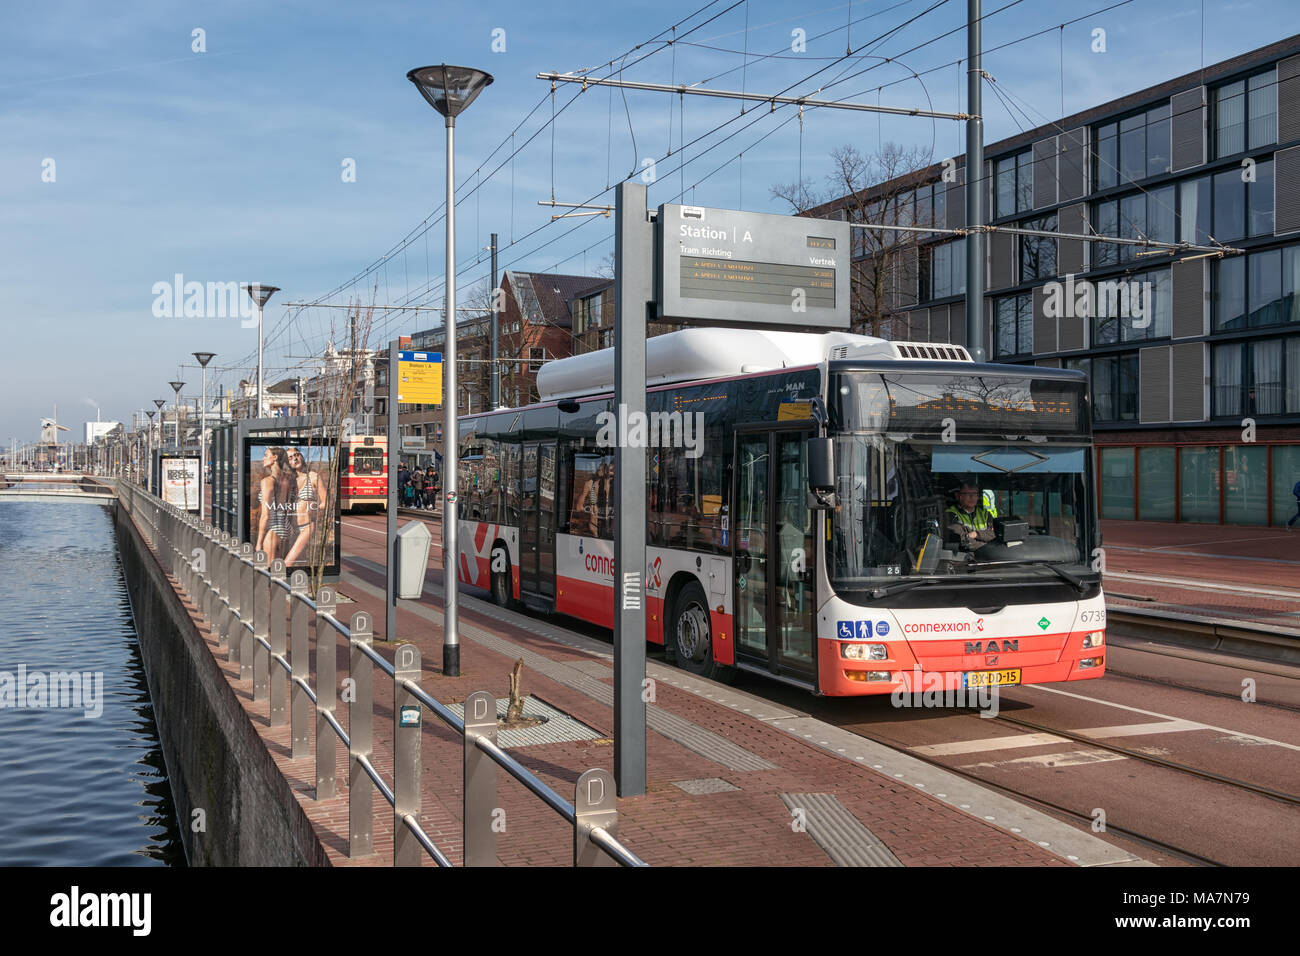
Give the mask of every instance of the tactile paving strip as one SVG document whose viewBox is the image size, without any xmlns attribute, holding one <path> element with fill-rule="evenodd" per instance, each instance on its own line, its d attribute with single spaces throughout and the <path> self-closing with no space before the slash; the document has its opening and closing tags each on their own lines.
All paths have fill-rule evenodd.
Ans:
<svg viewBox="0 0 1300 956">
<path fill-rule="evenodd" d="M 838 866 L 855 867 L 902 867 L 901 861 L 833 795 L 821 793 L 805 794 L 780 794 L 782 800 L 793 815 L 801 810 L 806 831 Z"/>
</svg>

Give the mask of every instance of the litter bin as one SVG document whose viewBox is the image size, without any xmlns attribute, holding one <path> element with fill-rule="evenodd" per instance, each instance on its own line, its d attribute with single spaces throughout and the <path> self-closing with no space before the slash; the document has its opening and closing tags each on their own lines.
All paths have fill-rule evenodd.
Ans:
<svg viewBox="0 0 1300 956">
<path fill-rule="evenodd" d="M 418 599 L 422 594 L 432 537 L 427 527 L 420 521 L 411 521 L 397 532 L 395 547 L 395 584 L 398 597 L 404 599 Z"/>
</svg>

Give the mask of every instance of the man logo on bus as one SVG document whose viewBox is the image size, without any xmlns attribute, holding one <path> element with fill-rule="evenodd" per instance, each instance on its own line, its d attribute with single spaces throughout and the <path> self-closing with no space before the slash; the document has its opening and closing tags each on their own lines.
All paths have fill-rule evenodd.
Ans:
<svg viewBox="0 0 1300 956">
<path fill-rule="evenodd" d="M 661 577 L 662 557 L 656 557 L 651 568 L 651 584 L 654 590 L 660 589 L 661 583 Z"/>
</svg>

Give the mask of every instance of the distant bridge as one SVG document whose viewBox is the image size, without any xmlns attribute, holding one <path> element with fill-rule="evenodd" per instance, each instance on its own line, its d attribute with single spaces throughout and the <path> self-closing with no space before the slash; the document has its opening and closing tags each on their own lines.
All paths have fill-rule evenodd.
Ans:
<svg viewBox="0 0 1300 956">
<path fill-rule="evenodd" d="M 112 485 L 101 482 L 97 479 L 77 474 L 38 474 L 6 473 L 0 479 L 0 501 L 45 502 L 56 500 L 67 500 L 102 504 L 116 499 L 116 492 Z"/>
</svg>

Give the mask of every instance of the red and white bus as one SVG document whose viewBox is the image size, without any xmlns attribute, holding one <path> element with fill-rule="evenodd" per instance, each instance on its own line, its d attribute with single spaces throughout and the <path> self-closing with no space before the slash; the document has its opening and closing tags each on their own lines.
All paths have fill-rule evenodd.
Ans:
<svg viewBox="0 0 1300 956">
<path fill-rule="evenodd" d="M 974 363 L 960 345 L 891 342 L 843 333 L 815 334 L 688 328 L 647 342 L 647 389 L 651 440 L 647 449 L 647 641 L 664 645 L 668 659 L 697 674 L 724 677 L 728 668 L 756 671 L 828 695 L 861 695 L 1096 678 L 1104 673 L 1104 620 L 1086 376 L 1077 371 Z M 490 589 L 493 598 L 612 627 L 614 599 L 613 464 L 611 433 L 612 349 L 548 363 L 537 378 L 542 402 L 460 419 L 459 576 L 464 584 Z"/>
<path fill-rule="evenodd" d="M 343 439 L 341 447 L 340 492 L 341 508 L 344 512 L 352 512 L 359 506 L 373 506 L 386 511 L 387 497 L 387 438 L 383 436 L 350 436 Z"/>
</svg>

